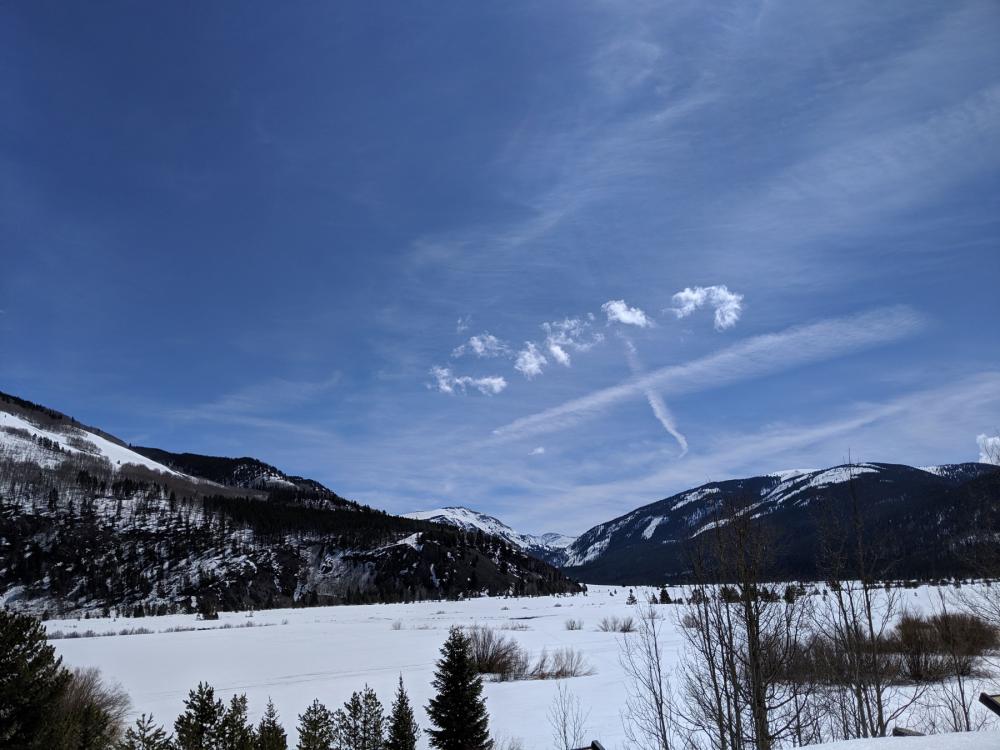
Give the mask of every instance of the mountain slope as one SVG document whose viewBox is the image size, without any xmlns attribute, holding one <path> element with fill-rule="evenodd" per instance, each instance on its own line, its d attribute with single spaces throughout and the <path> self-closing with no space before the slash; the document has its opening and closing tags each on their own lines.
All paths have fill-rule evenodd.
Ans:
<svg viewBox="0 0 1000 750">
<path fill-rule="evenodd" d="M 112 610 L 124 614 L 159 613 L 217 606 L 225 609 L 456 597 L 508 593 L 529 594 L 574 591 L 579 587 L 553 568 L 499 538 L 388 514 L 345 500 L 318 483 L 285 474 L 256 459 L 231 459 L 130 448 L 118 439 L 50 409 L 0 393 L 0 605 L 23 610 L 67 614 Z"/>
<path fill-rule="evenodd" d="M 270 493 L 290 493 L 295 495 L 300 503 L 305 503 L 307 498 L 313 500 L 312 504 L 327 507 L 358 507 L 356 503 L 346 500 L 316 481 L 286 474 L 276 467 L 252 457 L 233 458 L 209 456 L 190 453 L 175 453 L 156 448 L 134 447 L 135 452 L 162 465 L 191 476 L 207 480 L 224 486 L 266 491 Z"/>
<path fill-rule="evenodd" d="M 403 514 L 408 518 L 442 524 L 469 531 L 478 531 L 496 536 L 521 549 L 530 555 L 554 565 L 562 565 L 566 559 L 566 549 L 574 542 L 576 538 L 556 533 L 548 533 L 541 535 L 534 535 L 519 533 L 496 518 L 464 507 L 451 506 L 437 509 Z"/>
<path fill-rule="evenodd" d="M 869 463 L 818 470 L 790 471 L 741 479 L 709 483 L 650 504 L 586 531 L 568 548 L 565 569 L 577 578 L 598 583 L 656 583 L 683 578 L 688 570 L 691 547 L 731 509 L 763 518 L 774 533 L 772 575 L 808 578 L 817 576 L 815 553 L 821 540 L 821 525 L 829 518 L 843 518 L 854 497 L 859 501 L 872 542 L 877 540 L 889 562 L 880 574 L 900 576 L 934 576 L 967 573 L 968 567 L 956 545 L 966 538 L 995 530 L 996 514 L 982 512 L 1000 505 L 1000 467 L 983 464 L 963 464 L 919 469 L 897 464 Z"/>
</svg>

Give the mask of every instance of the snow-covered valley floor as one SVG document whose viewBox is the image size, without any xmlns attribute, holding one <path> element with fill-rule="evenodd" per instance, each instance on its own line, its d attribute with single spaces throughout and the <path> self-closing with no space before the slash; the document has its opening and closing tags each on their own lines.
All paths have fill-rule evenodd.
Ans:
<svg viewBox="0 0 1000 750">
<path fill-rule="evenodd" d="M 67 666 L 97 666 L 109 680 L 121 682 L 133 701 L 133 715 L 152 712 L 158 721 L 170 727 L 190 689 L 203 680 L 211 684 L 226 702 L 234 692 L 248 695 L 252 720 L 259 718 L 269 697 L 273 699 L 294 747 L 296 718 L 315 697 L 334 710 L 367 683 L 388 706 L 401 673 L 422 727 L 428 726 L 423 709 L 432 694 L 431 681 L 439 649 L 452 625 L 480 624 L 502 629 L 535 655 L 568 646 L 583 652 L 593 674 L 563 681 L 588 712 L 587 737 L 600 740 L 608 750 L 625 746 L 620 710 L 626 698 L 623 670 L 619 663 L 619 639 L 627 636 L 597 630 L 602 618 L 636 616 L 636 608 L 625 603 L 629 589 L 592 585 L 587 595 L 533 598 L 484 598 L 464 601 L 273 610 L 253 613 L 222 613 L 218 621 L 202 622 L 185 615 L 131 619 L 98 619 L 48 621 L 48 631 L 104 633 L 139 627 L 154 631 L 148 634 L 53 639 Z M 485 691 L 493 736 L 520 740 L 526 750 L 554 747 L 547 715 L 557 690 L 557 681 L 487 682 Z M 675 657 L 682 644 L 673 617 L 669 617 L 667 653 Z M 912 608 L 923 609 L 928 590 L 905 592 Z M 1000 747 L 1000 733 L 990 733 L 980 745 L 954 745 L 959 747 Z M 583 630 L 567 631 L 565 623 L 569 619 L 583 620 Z M 636 588 L 641 602 L 654 590 Z M 908 744 L 891 742 L 886 747 L 908 748 Z"/>
</svg>

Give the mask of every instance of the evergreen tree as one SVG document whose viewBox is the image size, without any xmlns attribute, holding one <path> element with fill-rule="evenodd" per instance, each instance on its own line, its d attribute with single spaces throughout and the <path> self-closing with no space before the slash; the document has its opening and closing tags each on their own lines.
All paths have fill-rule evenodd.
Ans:
<svg viewBox="0 0 1000 750">
<path fill-rule="evenodd" d="M 0 609 L 0 747 L 23 748 L 46 748 L 49 744 L 46 739 L 49 717 L 70 679 L 70 673 L 61 666 L 61 657 L 56 657 L 54 647 L 48 644 L 43 626 L 35 618 Z"/>
<path fill-rule="evenodd" d="M 483 685 L 475 664 L 468 637 L 458 628 L 452 628 L 448 637 L 441 650 L 441 655 L 432 684 L 438 693 L 427 706 L 427 713 L 435 728 L 426 730 L 431 737 L 431 745 L 439 750 L 492 750 L 493 743 L 489 740 L 488 727 L 488 716 L 482 695 Z"/>
<path fill-rule="evenodd" d="M 286 734 L 279 721 L 273 702 L 269 698 L 266 710 L 257 727 L 255 743 L 255 750 L 287 750 L 287 739 Z"/>
<path fill-rule="evenodd" d="M 299 735 L 297 750 L 334 750 L 334 727 L 333 716 L 330 711 L 317 700 L 312 703 L 300 716 L 298 729 Z"/>
<path fill-rule="evenodd" d="M 197 689 L 191 690 L 185 704 L 185 711 L 177 717 L 174 725 L 177 747 L 181 750 L 222 750 L 222 722 L 226 712 L 222 701 L 215 699 L 214 689 L 206 683 L 199 683 Z"/>
<path fill-rule="evenodd" d="M 247 718 L 247 699 L 244 693 L 243 695 L 233 696 L 221 723 L 221 746 L 223 750 L 253 750 L 254 744 L 254 731 Z"/>
<path fill-rule="evenodd" d="M 386 750 L 415 750 L 420 731 L 417 723 L 400 675 L 398 688 L 395 699 L 392 705 L 387 741 L 385 746 Z"/>
<path fill-rule="evenodd" d="M 661 588 L 659 595 L 659 604 L 670 604 L 672 600 L 669 595 L 667 588 L 665 586 Z"/>
<path fill-rule="evenodd" d="M 142 714 L 133 727 L 128 728 L 118 750 L 172 750 L 173 744 L 162 726 L 155 724 L 152 715 Z"/>
<path fill-rule="evenodd" d="M 374 691 L 366 685 L 362 693 L 354 692 L 348 702 L 334 714 L 335 735 L 333 747 L 337 750 L 382 750 L 384 743 L 385 722 L 383 708 Z"/>
</svg>

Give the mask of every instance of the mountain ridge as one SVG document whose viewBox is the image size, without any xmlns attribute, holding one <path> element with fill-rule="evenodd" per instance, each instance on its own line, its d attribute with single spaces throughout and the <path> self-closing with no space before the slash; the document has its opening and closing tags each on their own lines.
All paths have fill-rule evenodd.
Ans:
<svg viewBox="0 0 1000 750">
<path fill-rule="evenodd" d="M 480 595 L 564 593 L 581 590 L 561 572 L 499 538 L 392 515 L 340 497 L 318 482 L 286 474 L 258 459 L 214 457 L 129 447 L 124 441 L 37 404 L 0 392 L 0 605 L 31 612 L 67 615 L 111 611 L 126 615 L 183 611 L 468 597 Z"/>
<path fill-rule="evenodd" d="M 493 516 L 462 506 L 445 506 L 437 509 L 405 513 L 404 517 L 448 525 L 467 530 L 479 530 L 502 538 L 528 553 L 553 565 L 561 566 L 565 559 L 565 549 L 573 543 L 577 538 L 555 532 L 550 532 L 538 535 L 519 532 Z"/>
</svg>

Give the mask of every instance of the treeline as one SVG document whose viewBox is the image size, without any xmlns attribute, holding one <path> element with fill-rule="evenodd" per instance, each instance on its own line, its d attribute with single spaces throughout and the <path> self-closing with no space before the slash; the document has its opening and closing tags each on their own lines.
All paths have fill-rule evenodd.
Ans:
<svg viewBox="0 0 1000 750">
<path fill-rule="evenodd" d="M 356 504 L 329 504 L 322 487 L 286 488 L 268 492 L 203 483 L 131 465 L 115 470 L 105 460 L 81 454 L 57 455 L 51 465 L 0 454 L 0 537 L 9 541 L 0 545 L 0 592 L 19 587 L 17 602 L 40 602 L 34 609 L 52 614 L 80 612 L 136 616 L 192 611 L 202 607 L 221 610 L 425 600 L 490 594 L 534 595 L 575 591 L 580 588 L 552 567 L 493 537 L 399 517 Z M 40 447 L 52 454 L 59 447 Z"/>
<path fill-rule="evenodd" d="M 124 692 L 103 682 L 97 670 L 67 670 L 48 642 L 39 620 L 0 609 L 0 746 L 25 750 L 269 750 L 288 750 L 287 734 L 271 700 L 256 726 L 249 721 L 246 694 L 236 694 L 225 704 L 207 682 L 191 690 L 170 730 L 145 713 L 128 728 L 123 721 L 131 702 Z M 421 731 L 401 677 L 388 714 L 375 692 L 366 685 L 337 710 L 331 712 L 319 699 L 313 701 L 298 717 L 296 750 L 415 750 Z M 488 750 L 493 747 L 488 728 L 489 723 L 472 641 L 461 629 L 453 628 L 442 647 L 432 684 L 436 692 L 426 708 L 432 726 L 426 730 L 431 745 L 439 750 Z"/>
</svg>

